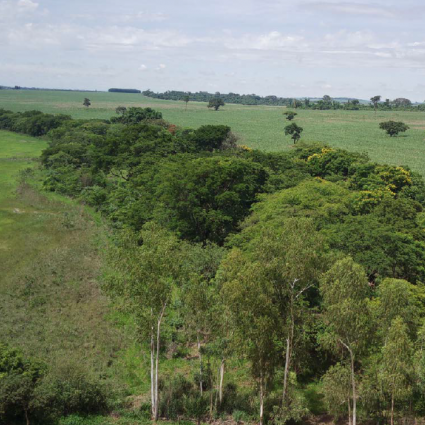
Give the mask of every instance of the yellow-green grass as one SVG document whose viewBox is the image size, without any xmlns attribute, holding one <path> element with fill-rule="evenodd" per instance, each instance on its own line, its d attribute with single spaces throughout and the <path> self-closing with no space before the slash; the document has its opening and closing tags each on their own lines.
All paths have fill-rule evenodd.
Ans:
<svg viewBox="0 0 425 425">
<path fill-rule="evenodd" d="M 1 90 L 0 95 L 0 107 L 15 111 L 38 110 L 51 113 L 62 113 L 69 114 L 76 118 L 98 118 L 107 119 L 115 114 L 115 108 L 120 105 L 150 107 L 162 111 L 165 119 L 180 126 L 195 128 L 205 124 L 228 124 L 240 138 L 240 143 L 255 148 L 271 151 L 291 149 L 292 141 L 284 135 L 284 127 L 288 122 L 282 117 L 283 107 L 228 105 L 216 112 L 207 108 L 205 103 L 190 102 L 186 112 L 184 102 L 168 101 L 147 98 L 139 94 L 108 93 L 100 92 L 91 93 L 79 92 Z M 407 165 L 425 176 L 425 112 L 379 112 L 375 115 L 374 111 L 325 111 L 297 110 L 296 122 L 304 128 L 302 140 L 309 142 L 316 141 L 358 152 L 367 152 L 373 161 L 397 165 Z M 411 129 L 403 135 L 391 138 L 379 129 L 379 122 L 390 119 L 407 122 Z M 82 105 L 84 97 L 90 98 L 92 105 L 89 109 Z"/>
</svg>

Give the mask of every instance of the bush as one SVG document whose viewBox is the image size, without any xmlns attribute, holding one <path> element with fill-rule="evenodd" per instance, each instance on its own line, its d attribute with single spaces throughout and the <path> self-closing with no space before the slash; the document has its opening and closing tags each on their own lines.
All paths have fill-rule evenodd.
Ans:
<svg viewBox="0 0 425 425">
<path fill-rule="evenodd" d="M 410 128 L 405 123 L 401 122 L 396 122 L 391 120 L 389 121 L 380 123 L 379 126 L 381 129 L 385 130 L 387 134 L 391 137 L 398 135 L 400 132 L 404 132 L 408 130 Z"/>
</svg>

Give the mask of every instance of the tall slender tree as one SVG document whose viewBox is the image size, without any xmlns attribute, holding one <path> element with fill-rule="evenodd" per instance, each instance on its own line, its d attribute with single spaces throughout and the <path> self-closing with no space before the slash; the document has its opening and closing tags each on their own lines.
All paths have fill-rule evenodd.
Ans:
<svg viewBox="0 0 425 425">
<path fill-rule="evenodd" d="M 367 346 L 370 336 L 371 316 L 368 303 L 368 296 L 370 290 L 364 269 L 349 257 L 337 262 L 324 276 L 321 281 L 320 291 L 323 297 L 324 319 L 327 326 L 327 332 L 322 340 L 324 344 L 338 352 L 342 349 L 348 354 L 350 365 L 352 393 L 352 425 L 357 425 L 357 400 L 356 367 L 361 355 Z"/>
</svg>

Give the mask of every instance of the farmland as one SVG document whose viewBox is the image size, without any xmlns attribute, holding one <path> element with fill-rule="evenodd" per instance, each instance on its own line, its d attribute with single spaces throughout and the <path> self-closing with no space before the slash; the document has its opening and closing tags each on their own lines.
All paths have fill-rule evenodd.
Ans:
<svg viewBox="0 0 425 425">
<path fill-rule="evenodd" d="M 151 107 L 162 112 L 165 119 L 177 125 L 194 128 L 207 124 L 222 124 L 230 126 L 240 138 L 240 144 L 268 151 L 285 150 L 291 148 L 291 140 L 283 134 L 284 121 L 281 107 L 228 105 L 216 112 L 207 109 L 205 103 L 189 102 L 186 112 L 184 102 L 158 100 L 135 94 L 107 93 L 99 92 L 94 93 L 49 91 L 0 91 L 0 107 L 14 111 L 38 110 L 49 113 L 61 113 L 68 114 L 75 118 L 91 119 L 96 118 L 107 119 L 114 115 L 116 106 L 132 106 Z M 297 123 L 304 128 L 302 140 L 308 142 L 322 142 L 337 147 L 357 152 L 367 152 L 373 161 L 397 165 L 407 165 L 425 176 L 425 113 L 417 112 L 379 112 L 375 115 L 374 111 L 330 111 L 298 110 Z M 407 123 L 410 127 L 409 131 L 403 135 L 393 138 L 388 137 L 377 125 L 382 121 L 390 119 Z M 82 104 L 84 97 L 89 97 L 93 105 L 86 109 Z"/>
</svg>

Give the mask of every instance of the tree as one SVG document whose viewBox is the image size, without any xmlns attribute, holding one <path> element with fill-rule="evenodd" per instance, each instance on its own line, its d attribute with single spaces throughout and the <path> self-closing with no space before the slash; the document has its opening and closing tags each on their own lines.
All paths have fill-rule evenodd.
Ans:
<svg viewBox="0 0 425 425">
<path fill-rule="evenodd" d="M 190 100 L 190 96 L 188 95 L 184 95 L 183 100 L 185 103 L 185 110 L 187 110 L 187 107 Z"/>
<path fill-rule="evenodd" d="M 385 130 L 387 134 L 391 137 L 398 135 L 400 132 L 404 132 L 408 130 L 410 128 L 405 123 L 401 122 L 396 122 L 392 120 L 389 121 L 380 123 L 379 126 L 382 130 Z"/>
<path fill-rule="evenodd" d="M 375 110 L 375 114 L 376 114 L 378 105 L 381 99 L 381 97 L 382 96 L 378 95 L 373 97 L 369 100 L 371 101 L 373 105 Z"/>
<path fill-rule="evenodd" d="M 86 98 L 84 98 L 83 105 L 84 106 L 88 108 L 91 104 L 91 103 L 90 99 Z"/>
<path fill-rule="evenodd" d="M 322 99 L 323 101 L 327 103 L 331 103 L 332 102 L 332 98 L 328 95 L 324 95 Z"/>
<path fill-rule="evenodd" d="M 290 375 L 301 341 L 308 315 L 307 298 L 310 289 L 317 285 L 318 277 L 325 264 L 322 239 L 315 230 L 311 220 L 294 218 L 286 221 L 284 225 L 278 228 L 262 226 L 259 233 L 249 240 L 249 232 L 246 236 L 248 240 L 243 246 L 243 252 L 235 248 L 224 263 L 224 278 L 223 288 L 224 300 L 232 314 L 235 331 L 244 342 L 244 347 L 249 353 L 248 358 L 255 363 L 253 373 L 259 380 L 261 402 L 264 395 L 263 378 L 273 371 L 279 363 L 283 362 L 282 409 L 277 415 L 288 418 L 291 414 L 290 385 Z M 250 329 L 253 321 L 258 329 Z M 242 344 L 241 340 L 237 339 L 236 345 Z"/>
<path fill-rule="evenodd" d="M 413 364 L 412 359 L 413 347 L 408 335 L 408 328 L 401 317 L 397 317 L 393 321 L 389 330 L 386 342 L 382 349 L 382 357 L 380 379 L 382 383 L 384 393 L 388 394 L 390 400 L 391 418 L 391 425 L 394 425 L 394 412 L 395 402 L 407 400 L 412 392 L 412 384 Z"/>
<path fill-rule="evenodd" d="M 285 127 L 285 135 L 290 135 L 291 137 L 294 142 L 294 144 L 300 139 L 303 128 L 299 126 L 294 122 Z"/>
<path fill-rule="evenodd" d="M 297 114 L 298 113 L 296 113 L 292 111 L 286 111 L 288 112 L 284 112 L 283 115 L 285 115 L 287 120 L 290 121 L 292 121 L 294 119 Z"/>
<path fill-rule="evenodd" d="M 214 98 L 210 100 L 207 107 L 209 108 L 213 108 L 217 112 L 220 107 L 221 106 L 225 106 L 225 105 L 224 101 L 220 98 L 218 97 L 214 97 Z"/>
<path fill-rule="evenodd" d="M 37 409 L 37 404 L 41 404 L 41 400 L 37 400 L 36 391 L 45 372 L 45 367 L 41 364 L 33 360 L 27 359 L 17 350 L 0 343 L 0 420 L 4 419 L 6 423 L 14 422 L 14 419 L 19 418 L 23 416 L 27 425 L 30 425 L 30 417 Z"/>
<path fill-rule="evenodd" d="M 124 106 L 118 106 L 115 110 L 117 115 L 123 115 L 127 110 L 128 109 Z"/>
<path fill-rule="evenodd" d="M 111 249 L 110 256 L 110 263 L 114 270 L 108 280 L 107 290 L 123 298 L 127 310 L 133 313 L 143 341 L 150 345 L 151 410 L 153 420 L 157 421 L 159 413 L 159 365 L 161 342 L 161 332 L 167 308 L 170 303 L 172 294 L 177 286 L 181 261 L 181 252 L 179 243 L 176 237 L 154 223 L 147 223 L 140 234 L 140 240 L 131 233 L 127 233 L 119 243 L 117 247 Z"/>
<path fill-rule="evenodd" d="M 339 261 L 326 273 L 321 281 L 320 291 L 323 297 L 324 319 L 327 326 L 326 332 L 321 341 L 336 352 L 340 352 L 341 347 L 349 355 L 352 393 L 352 425 L 356 425 L 357 415 L 357 400 L 356 367 L 359 357 L 367 346 L 370 333 L 371 317 L 368 302 L 369 287 L 364 269 L 349 257 Z"/>
<path fill-rule="evenodd" d="M 349 424 L 351 425 L 351 371 L 349 366 L 339 363 L 334 366 L 331 366 L 322 378 L 323 387 L 322 388 L 325 403 L 329 412 L 337 419 L 345 413 L 344 408 L 348 409 L 348 414 Z"/>
</svg>

